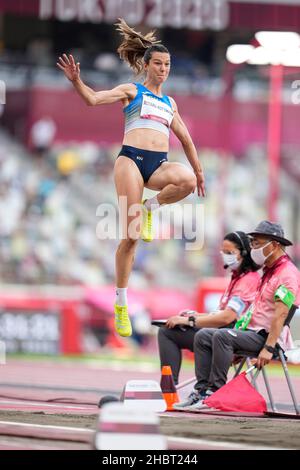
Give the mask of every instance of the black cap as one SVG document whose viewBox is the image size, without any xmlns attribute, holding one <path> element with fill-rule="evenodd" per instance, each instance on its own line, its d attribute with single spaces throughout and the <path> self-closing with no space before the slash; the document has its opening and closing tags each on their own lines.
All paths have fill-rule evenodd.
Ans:
<svg viewBox="0 0 300 470">
<path fill-rule="evenodd" d="M 284 231 L 281 225 L 280 224 L 268 221 L 263 221 L 258 224 L 258 225 L 253 232 L 248 233 L 249 236 L 253 236 L 260 235 L 265 236 L 272 240 L 278 241 L 281 245 L 288 246 L 293 245 L 293 243 L 284 237 Z"/>
</svg>

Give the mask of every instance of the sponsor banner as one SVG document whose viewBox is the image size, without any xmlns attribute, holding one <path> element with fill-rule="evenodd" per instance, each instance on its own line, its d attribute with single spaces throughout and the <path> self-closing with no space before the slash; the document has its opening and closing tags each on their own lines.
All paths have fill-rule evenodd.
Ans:
<svg viewBox="0 0 300 470">
<path fill-rule="evenodd" d="M 0 11 L 24 15 L 36 15 L 42 20 L 47 20 L 53 18 L 60 21 L 71 21 L 112 24 L 121 16 L 131 25 L 143 24 L 152 28 L 170 27 L 177 28 L 185 28 L 196 30 L 210 29 L 215 30 L 223 30 L 227 28 L 276 29 L 288 28 L 296 31 L 300 24 L 300 8 L 298 0 L 181 0 L 0 0 Z"/>
</svg>

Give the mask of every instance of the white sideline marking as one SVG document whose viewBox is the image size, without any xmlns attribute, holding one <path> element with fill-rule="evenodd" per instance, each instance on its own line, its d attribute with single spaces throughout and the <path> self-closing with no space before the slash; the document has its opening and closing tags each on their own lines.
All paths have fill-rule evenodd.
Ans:
<svg viewBox="0 0 300 470">
<path fill-rule="evenodd" d="M 63 408 L 70 409 L 85 410 L 90 409 L 92 410 L 93 405 L 90 405 L 85 407 L 81 405 L 77 405 L 75 404 L 73 405 L 61 403 L 53 403 L 35 402 L 33 401 L 31 402 L 19 400 L 6 400 L 0 400 L 0 406 L 3 405 L 21 405 L 25 407 L 28 406 L 46 407 L 53 408 Z M 94 407 L 97 407 L 96 403 Z"/>
<path fill-rule="evenodd" d="M 65 431 L 79 432 L 94 433 L 95 431 L 89 429 L 83 428 L 77 428 L 65 426 L 45 425 L 18 422 L 4 421 L 0 421 L 0 425 L 12 425 L 22 427 L 40 428 L 45 429 L 51 429 Z"/>
</svg>

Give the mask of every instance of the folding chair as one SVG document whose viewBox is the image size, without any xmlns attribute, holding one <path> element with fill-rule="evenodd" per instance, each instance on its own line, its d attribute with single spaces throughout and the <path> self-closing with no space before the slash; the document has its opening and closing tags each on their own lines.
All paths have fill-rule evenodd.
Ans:
<svg viewBox="0 0 300 470">
<path fill-rule="evenodd" d="M 281 347 L 277 343 L 276 348 L 277 352 L 272 358 L 280 360 L 286 379 L 295 410 L 296 416 L 299 417 L 300 413 L 299 405 L 297 403 L 295 392 L 290 378 L 285 355 Z M 272 412 L 268 412 L 269 415 L 280 416 L 280 415 L 284 416 L 284 413 L 280 413 L 277 411 L 271 390 L 270 384 L 266 373 L 265 366 L 260 370 L 258 370 L 253 374 L 251 370 L 251 381 L 253 386 L 257 389 L 256 380 L 261 370 L 263 376 L 264 382 L 271 406 Z M 241 360 L 235 369 L 234 378 L 239 374 L 246 362 L 248 368 L 250 365 L 250 360 L 257 357 L 253 352 L 241 351 L 236 351 L 234 356 L 241 357 Z M 295 313 L 299 306 L 293 305 L 289 311 L 288 315 L 284 323 L 284 326 L 289 326 Z M 195 383 L 196 379 L 197 378 L 193 377 L 179 384 L 175 387 L 178 390 L 182 389 L 191 384 Z M 290 417 L 295 416 L 289 414 Z"/>
<path fill-rule="evenodd" d="M 277 342 L 275 347 L 277 352 L 273 355 L 273 359 L 279 360 L 282 366 L 288 386 L 289 390 L 293 403 L 296 415 L 299 416 L 300 414 L 300 409 L 296 397 L 287 366 L 286 357 L 283 350 Z M 284 415 L 284 413 L 279 413 L 276 407 L 271 390 L 270 384 L 266 372 L 266 367 L 264 366 L 253 375 L 252 382 L 255 387 L 255 381 L 261 370 L 263 377 L 266 389 L 269 399 L 272 411 L 272 413 L 267 414 L 274 415 Z M 236 369 L 234 377 L 236 377 L 241 371 L 245 363 L 249 361 L 250 359 L 258 357 L 258 354 L 254 354 L 253 352 L 241 351 L 235 351 L 235 355 L 242 358 L 240 362 Z M 290 326 L 290 323 L 295 313 L 299 306 L 293 305 L 290 309 L 287 317 L 285 321 L 284 326 Z"/>
</svg>

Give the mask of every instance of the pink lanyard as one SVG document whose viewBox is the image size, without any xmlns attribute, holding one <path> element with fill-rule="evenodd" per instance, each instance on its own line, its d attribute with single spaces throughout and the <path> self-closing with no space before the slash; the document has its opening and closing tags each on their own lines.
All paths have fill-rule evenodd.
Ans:
<svg viewBox="0 0 300 470">
<path fill-rule="evenodd" d="M 230 283 L 226 290 L 222 296 L 220 300 L 219 307 L 221 310 L 224 309 L 227 304 L 234 287 L 237 283 L 246 273 L 242 273 L 242 274 L 235 276 L 237 277 L 232 276 L 231 279 Z"/>
<path fill-rule="evenodd" d="M 272 267 L 268 268 L 266 268 L 259 285 L 253 303 L 254 306 L 262 297 L 263 293 L 269 282 L 274 275 L 279 273 L 285 265 L 289 262 L 289 258 L 288 255 L 284 255 L 278 259 Z"/>
</svg>

